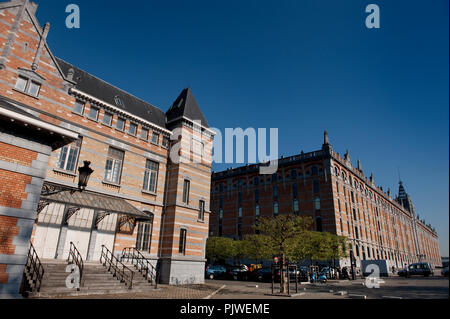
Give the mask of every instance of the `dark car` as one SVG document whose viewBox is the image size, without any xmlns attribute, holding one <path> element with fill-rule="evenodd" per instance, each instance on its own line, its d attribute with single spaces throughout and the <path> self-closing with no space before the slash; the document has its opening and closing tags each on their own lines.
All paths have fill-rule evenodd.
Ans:
<svg viewBox="0 0 450 319">
<path fill-rule="evenodd" d="M 443 275 L 441 276 L 449 277 L 449 275 L 448 270 L 449 272 L 449 268 L 448 266 L 444 268 L 441 273 Z"/>
<path fill-rule="evenodd" d="M 225 277 L 227 272 L 226 267 L 221 265 L 211 265 L 206 268 L 206 278 L 213 279 L 223 277 Z"/>
<path fill-rule="evenodd" d="M 429 263 L 417 263 L 409 265 L 406 269 L 399 270 L 398 275 L 402 277 L 421 276 L 427 277 L 431 275 L 433 275 L 433 271 Z"/>
<path fill-rule="evenodd" d="M 231 276 L 233 280 L 247 280 L 249 276 L 249 270 L 247 266 L 243 265 L 237 265 L 239 266 L 235 266 L 231 267 Z M 230 274 L 230 270 L 228 270 L 228 274 Z"/>
<path fill-rule="evenodd" d="M 256 279 L 261 282 L 271 282 L 272 280 L 272 269 L 270 268 L 261 268 L 263 269 L 259 269 L 256 273 Z M 279 277 L 279 273 L 277 270 L 278 275 Z"/>
</svg>

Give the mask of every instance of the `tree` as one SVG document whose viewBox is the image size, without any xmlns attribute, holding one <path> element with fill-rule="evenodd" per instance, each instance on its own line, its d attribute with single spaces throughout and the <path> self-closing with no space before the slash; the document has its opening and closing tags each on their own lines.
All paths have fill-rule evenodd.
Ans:
<svg viewBox="0 0 450 319">
<path fill-rule="evenodd" d="M 212 237 L 208 238 L 206 246 L 206 257 L 211 263 L 222 262 L 224 263 L 227 259 L 235 257 L 235 249 L 234 240 L 229 238 L 219 237 Z"/>
<path fill-rule="evenodd" d="M 295 247 L 298 242 L 300 237 L 306 233 L 312 224 L 312 219 L 309 217 L 300 217 L 289 215 L 282 215 L 275 217 L 261 218 L 258 224 L 253 227 L 267 238 L 267 247 L 268 253 L 280 257 L 280 261 L 281 267 L 280 271 L 281 277 L 281 293 L 285 293 L 287 289 L 287 283 L 285 274 L 287 257 L 291 261 L 298 261 Z"/>
<path fill-rule="evenodd" d="M 248 249 L 247 245 L 248 243 L 242 240 L 235 240 L 237 241 L 233 241 L 233 248 L 234 246 L 233 253 L 233 257 L 239 266 L 241 264 L 241 260 L 245 258 L 248 254 Z"/>
<path fill-rule="evenodd" d="M 254 259 L 257 263 L 267 259 L 271 259 L 272 257 L 270 250 L 268 237 L 264 235 L 246 235 L 244 238 L 245 246 L 247 247 L 246 256 L 250 259 Z"/>
</svg>

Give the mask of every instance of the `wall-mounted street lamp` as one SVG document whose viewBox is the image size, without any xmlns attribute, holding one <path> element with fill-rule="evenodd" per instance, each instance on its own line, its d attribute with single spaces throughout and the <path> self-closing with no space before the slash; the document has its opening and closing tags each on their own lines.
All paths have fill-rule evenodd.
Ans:
<svg viewBox="0 0 450 319">
<path fill-rule="evenodd" d="M 83 192 L 87 187 L 90 177 L 94 171 L 88 166 L 92 163 L 88 161 L 84 161 L 84 166 L 78 169 L 79 174 L 78 177 L 78 189 L 57 184 L 49 183 L 44 183 L 43 188 L 41 192 L 41 196 L 49 196 L 58 194 L 64 192 L 70 192 L 71 195 L 77 192 Z"/>
<path fill-rule="evenodd" d="M 94 171 L 89 167 L 91 163 L 92 162 L 86 161 L 84 161 L 84 166 L 79 168 L 78 170 L 79 172 L 79 177 L 78 188 L 80 192 L 83 192 L 86 188 L 89 181 L 91 175 Z"/>
</svg>

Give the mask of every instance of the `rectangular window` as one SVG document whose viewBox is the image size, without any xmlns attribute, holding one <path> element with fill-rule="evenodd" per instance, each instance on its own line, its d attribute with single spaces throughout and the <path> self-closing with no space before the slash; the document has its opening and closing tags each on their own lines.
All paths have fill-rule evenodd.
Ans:
<svg viewBox="0 0 450 319">
<path fill-rule="evenodd" d="M 169 148 L 169 145 L 170 141 L 168 137 L 164 136 L 163 135 L 162 146 L 165 148 Z"/>
<path fill-rule="evenodd" d="M 260 207 L 261 206 L 257 205 L 255 207 L 255 216 L 258 217 L 260 216 Z"/>
<path fill-rule="evenodd" d="M 15 88 L 20 91 L 25 92 L 28 81 L 28 79 L 21 76 L 19 76 L 17 80 Z"/>
<path fill-rule="evenodd" d="M 313 190 L 315 194 L 319 193 L 320 191 L 319 185 L 319 181 L 318 180 L 314 180 L 313 183 Z"/>
<path fill-rule="evenodd" d="M 277 199 L 278 197 L 278 190 L 277 186 L 273 186 L 273 195 L 274 199 Z"/>
<path fill-rule="evenodd" d="M 144 178 L 143 190 L 153 193 L 156 193 L 158 176 L 159 170 L 159 164 L 155 162 L 148 160 L 146 162 L 146 167 L 145 171 Z"/>
<path fill-rule="evenodd" d="M 124 152 L 113 148 L 109 148 L 107 162 L 106 160 L 105 173 L 105 181 L 117 184 L 120 184 L 122 168 L 124 157 Z"/>
<path fill-rule="evenodd" d="M 242 218 L 243 216 L 243 214 L 242 207 L 239 207 L 238 210 L 238 218 Z"/>
<path fill-rule="evenodd" d="M 69 145 L 65 146 L 61 149 L 59 158 L 57 166 L 59 169 L 70 172 L 76 172 L 76 168 L 78 161 L 80 150 L 82 140 L 80 138 L 79 140 Z"/>
<path fill-rule="evenodd" d="M 150 223 L 139 223 L 136 244 L 136 249 L 143 252 L 149 252 L 150 248 L 152 231 L 152 224 Z"/>
<path fill-rule="evenodd" d="M 132 123 L 130 123 L 129 129 L 128 133 L 131 135 L 135 136 L 137 135 L 137 131 L 138 127 L 136 124 Z"/>
<path fill-rule="evenodd" d="M 108 126 L 112 126 L 113 117 L 114 116 L 110 113 L 105 112 L 103 120 L 103 124 L 107 125 Z"/>
<path fill-rule="evenodd" d="M 274 203 L 273 206 L 273 214 L 274 216 L 278 216 L 279 214 L 279 205 L 278 203 Z"/>
<path fill-rule="evenodd" d="M 159 139 L 160 135 L 157 133 L 153 132 L 152 137 L 152 143 L 157 144 L 159 144 Z"/>
<path fill-rule="evenodd" d="M 254 195 L 255 193 L 255 202 L 258 203 L 259 203 L 259 190 L 255 190 Z"/>
<path fill-rule="evenodd" d="M 141 133 L 141 139 L 146 140 L 144 141 L 148 141 L 149 135 L 149 130 L 145 128 L 142 128 Z"/>
<path fill-rule="evenodd" d="M 76 100 L 75 104 L 74 109 L 73 111 L 78 114 L 83 115 L 85 106 L 85 103 L 82 102 L 78 100 Z"/>
<path fill-rule="evenodd" d="M 17 90 L 33 96 L 38 97 L 41 88 L 41 84 L 35 81 L 29 79 L 23 76 L 19 76 L 16 83 L 15 88 Z"/>
<path fill-rule="evenodd" d="M 203 200 L 199 201 L 199 213 L 198 220 L 200 221 L 204 221 L 205 211 L 205 201 L 201 201 Z"/>
<path fill-rule="evenodd" d="M 296 199 L 298 198 L 298 186 L 296 183 L 292 185 L 293 198 Z"/>
<path fill-rule="evenodd" d="M 184 182 L 183 191 L 183 203 L 188 204 L 189 204 L 189 200 L 190 186 L 190 182 L 189 180 L 185 180 Z"/>
<path fill-rule="evenodd" d="M 118 118 L 117 121 L 116 128 L 121 131 L 124 131 L 125 127 L 125 120 L 122 118 Z"/>
<path fill-rule="evenodd" d="M 299 202 L 296 198 L 293 202 L 293 208 L 295 213 L 298 213 L 299 211 Z"/>
<path fill-rule="evenodd" d="M 179 246 L 179 253 L 185 255 L 186 251 L 186 246 L 187 234 L 187 230 L 185 229 L 181 229 L 180 233 Z"/>
<path fill-rule="evenodd" d="M 98 119 L 99 113 L 99 109 L 93 106 L 91 106 L 90 109 L 88 116 L 91 120 L 97 121 Z"/>
</svg>

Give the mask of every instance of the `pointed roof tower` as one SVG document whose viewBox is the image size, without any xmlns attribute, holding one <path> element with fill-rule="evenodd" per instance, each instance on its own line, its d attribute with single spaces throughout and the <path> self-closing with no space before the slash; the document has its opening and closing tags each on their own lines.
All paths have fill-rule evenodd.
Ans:
<svg viewBox="0 0 450 319">
<path fill-rule="evenodd" d="M 399 191 L 397 199 L 396 199 L 399 204 L 403 206 L 406 210 L 413 214 L 414 214 L 414 207 L 411 199 L 409 195 L 407 194 L 402 181 L 400 181 L 399 184 Z"/>
<path fill-rule="evenodd" d="M 168 124 L 174 122 L 183 118 L 183 117 L 188 119 L 191 121 L 200 121 L 203 127 L 209 128 L 209 125 L 194 96 L 190 88 L 185 88 L 173 104 L 169 110 L 166 114 Z"/>
</svg>

